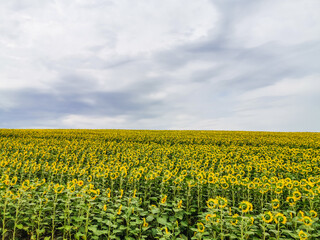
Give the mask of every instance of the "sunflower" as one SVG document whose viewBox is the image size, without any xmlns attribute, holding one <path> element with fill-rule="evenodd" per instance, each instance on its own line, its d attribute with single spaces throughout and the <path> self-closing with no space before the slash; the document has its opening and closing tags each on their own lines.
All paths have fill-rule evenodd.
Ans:
<svg viewBox="0 0 320 240">
<path fill-rule="evenodd" d="M 254 221 L 254 218 L 252 217 L 250 217 L 251 223 L 250 225 L 253 225 Z"/>
<path fill-rule="evenodd" d="M 247 213 L 248 211 L 252 211 L 253 209 L 252 204 L 250 202 L 246 201 L 242 201 L 240 204 L 239 208 L 241 209 L 243 213 Z"/>
<path fill-rule="evenodd" d="M 277 213 L 274 218 L 274 219 L 277 224 L 279 223 L 286 224 L 287 220 L 286 216 L 281 213 Z"/>
<path fill-rule="evenodd" d="M 93 181 L 92 180 L 92 175 L 89 175 L 88 179 L 86 180 L 89 182 Z"/>
<path fill-rule="evenodd" d="M 198 232 L 202 232 L 200 233 L 204 232 L 205 228 L 204 224 L 200 222 L 197 224 L 197 226 Z"/>
<path fill-rule="evenodd" d="M 293 183 L 291 182 L 287 182 L 286 184 L 286 188 L 290 190 L 293 188 Z"/>
<path fill-rule="evenodd" d="M 107 205 L 104 205 L 103 210 L 106 211 L 107 209 Z"/>
<path fill-rule="evenodd" d="M 231 224 L 234 225 L 236 225 L 238 222 L 239 215 L 237 214 L 235 214 L 232 216 L 233 220 L 231 220 Z"/>
<path fill-rule="evenodd" d="M 293 192 L 293 196 L 295 199 L 295 201 L 297 201 L 301 199 L 301 192 L 297 190 Z"/>
<path fill-rule="evenodd" d="M 282 192 L 282 188 L 281 188 L 277 186 L 274 191 L 276 194 L 281 194 Z"/>
<path fill-rule="evenodd" d="M 295 197 L 289 196 L 288 196 L 286 200 L 286 202 L 288 202 L 290 206 L 294 206 L 296 204 L 295 199 Z"/>
<path fill-rule="evenodd" d="M 182 207 L 182 200 L 180 200 L 177 206 L 179 209 Z"/>
<path fill-rule="evenodd" d="M 302 222 L 307 226 L 311 226 L 313 221 L 312 221 L 310 217 L 306 216 L 305 215 L 302 219 Z"/>
<path fill-rule="evenodd" d="M 229 188 L 229 184 L 227 182 L 223 182 L 222 184 L 221 182 L 221 187 L 225 190 Z"/>
<path fill-rule="evenodd" d="M 211 218 L 215 217 L 216 216 L 213 216 L 217 214 L 212 215 L 214 214 L 207 214 L 205 218 L 207 222 L 208 221 L 209 223 L 210 219 Z"/>
<path fill-rule="evenodd" d="M 136 196 L 136 191 L 138 190 L 135 189 L 133 194 L 133 198 L 137 197 Z"/>
<path fill-rule="evenodd" d="M 212 208 L 210 209 L 215 208 L 216 208 L 218 204 L 218 200 L 216 199 L 210 198 L 209 200 L 208 198 L 207 204 L 208 208 Z"/>
<path fill-rule="evenodd" d="M 229 201 L 225 198 L 221 197 L 217 197 L 218 202 L 219 206 L 219 208 L 225 208 L 227 206 L 228 202 Z"/>
<path fill-rule="evenodd" d="M 167 195 L 166 195 L 161 199 L 161 203 L 164 204 L 165 204 L 167 199 Z"/>
<path fill-rule="evenodd" d="M 300 230 L 298 234 L 300 239 L 301 240 L 307 240 L 308 236 L 307 233 L 306 233 L 302 230 Z"/>
<path fill-rule="evenodd" d="M 272 208 L 275 209 L 279 208 L 280 204 L 280 201 L 278 199 L 274 199 L 273 201 L 272 199 Z"/>
<path fill-rule="evenodd" d="M 143 227 L 148 227 L 149 225 L 146 221 L 145 217 L 144 219 L 143 217 Z"/>
<path fill-rule="evenodd" d="M 317 216 L 317 212 L 313 210 L 310 210 L 310 214 L 312 218 L 316 218 Z"/>
<path fill-rule="evenodd" d="M 121 204 L 117 212 L 117 215 L 120 215 L 121 213 L 122 206 Z"/>
<path fill-rule="evenodd" d="M 266 211 L 262 217 L 262 220 L 266 223 L 271 223 L 273 220 L 273 216 L 271 212 L 269 210 L 267 213 Z"/>
</svg>

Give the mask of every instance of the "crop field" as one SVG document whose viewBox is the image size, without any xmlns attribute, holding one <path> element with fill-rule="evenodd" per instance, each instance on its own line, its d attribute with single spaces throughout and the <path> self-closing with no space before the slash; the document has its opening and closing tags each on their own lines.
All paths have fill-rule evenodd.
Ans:
<svg viewBox="0 0 320 240">
<path fill-rule="evenodd" d="M 320 133 L 233 132 L 229 131 L 158 131 L 126 130 L 24 130 L 0 129 L 0 239 L 43 239 L 47 240 L 102 239 L 239 239 L 320 239 L 320 144 Z"/>
</svg>

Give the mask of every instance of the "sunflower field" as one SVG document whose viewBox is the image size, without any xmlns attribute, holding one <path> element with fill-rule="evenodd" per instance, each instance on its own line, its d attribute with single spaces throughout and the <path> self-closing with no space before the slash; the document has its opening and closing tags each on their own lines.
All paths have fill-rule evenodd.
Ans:
<svg viewBox="0 0 320 240">
<path fill-rule="evenodd" d="M 102 239 L 181 239 L 226 239 L 320 239 L 320 133 L 310 133 L 236 132 L 232 131 L 162 131 L 140 130 L 26 130 L 0 129 L 0 239 L 43 239 L 47 240 Z"/>
</svg>

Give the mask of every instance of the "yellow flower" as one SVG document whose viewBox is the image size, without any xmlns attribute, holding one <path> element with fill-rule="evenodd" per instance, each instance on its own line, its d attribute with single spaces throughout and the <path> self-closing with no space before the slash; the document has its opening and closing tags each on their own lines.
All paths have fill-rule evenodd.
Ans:
<svg viewBox="0 0 320 240">
<path fill-rule="evenodd" d="M 90 174 L 87 180 L 89 182 L 93 181 L 92 180 L 92 176 Z"/>
<path fill-rule="evenodd" d="M 12 186 L 16 184 L 17 180 L 17 176 L 14 176 L 11 181 L 10 185 L 12 185 Z"/>
<path fill-rule="evenodd" d="M 240 204 L 239 208 L 241 209 L 243 213 L 247 213 L 248 211 L 252 211 L 253 209 L 253 207 L 251 203 L 247 201 L 242 201 Z"/>
<path fill-rule="evenodd" d="M 273 201 L 272 199 L 272 208 L 275 209 L 279 208 L 280 204 L 280 201 L 278 199 L 274 199 Z"/>
<path fill-rule="evenodd" d="M 229 188 L 229 184 L 225 182 L 223 182 L 222 184 L 221 182 L 221 187 L 225 190 Z"/>
<path fill-rule="evenodd" d="M 253 225 L 254 221 L 254 218 L 252 217 L 250 217 L 251 221 L 251 225 Z"/>
<path fill-rule="evenodd" d="M 307 240 L 308 236 L 307 233 L 306 233 L 302 230 L 300 230 L 298 234 L 300 239 L 301 240 Z"/>
<path fill-rule="evenodd" d="M 310 210 L 310 214 L 312 218 L 316 218 L 317 216 L 317 212 L 313 210 Z"/>
<path fill-rule="evenodd" d="M 211 214 L 207 214 L 205 218 L 207 220 L 205 221 L 210 221 L 210 217 L 211 218 L 214 216 Z"/>
<path fill-rule="evenodd" d="M 149 224 L 147 223 L 145 218 L 143 218 L 143 227 L 148 227 Z"/>
<path fill-rule="evenodd" d="M 165 230 L 166 234 L 169 234 L 167 227 L 165 227 Z"/>
<path fill-rule="evenodd" d="M 161 199 L 161 203 L 164 204 L 165 204 L 167 199 L 167 195 L 166 195 Z"/>
<path fill-rule="evenodd" d="M 107 197 L 110 198 L 111 196 L 111 190 L 112 189 L 108 188 L 106 190 Z"/>
<path fill-rule="evenodd" d="M 133 198 L 137 197 L 136 196 L 136 191 L 138 190 L 135 189 L 133 194 Z"/>
<path fill-rule="evenodd" d="M 273 221 L 273 216 L 271 212 L 269 210 L 267 213 L 266 211 L 262 217 L 262 220 L 267 223 L 269 223 Z"/>
<path fill-rule="evenodd" d="M 288 196 L 286 200 L 286 202 L 288 202 L 290 206 L 294 206 L 296 204 L 295 199 L 295 197 L 289 196 Z"/>
<path fill-rule="evenodd" d="M 107 205 L 104 205 L 103 210 L 106 211 L 107 209 Z"/>
<path fill-rule="evenodd" d="M 123 192 L 124 192 L 122 188 L 120 191 L 121 192 L 120 199 L 123 197 Z"/>
<path fill-rule="evenodd" d="M 179 209 L 182 207 L 182 200 L 180 200 L 177 206 Z"/>
<path fill-rule="evenodd" d="M 208 209 L 209 208 L 216 208 L 218 204 L 218 200 L 216 199 L 214 199 L 210 198 L 207 202 Z"/>
<path fill-rule="evenodd" d="M 229 201 L 225 198 L 221 197 L 217 197 L 218 202 L 219 206 L 219 208 L 223 208 L 227 206 L 228 202 Z"/>
<path fill-rule="evenodd" d="M 278 224 L 279 223 L 286 224 L 287 218 L 281 213 L 277 213 L 274 218 L 275 222 Z"/>
<path fill-rule="evenodd" d="M 77 186 L 82 186 L 84 182 L 81 180 L 79 180 L 77 184 L 79 185 Z"/>
<path fill-rule="evenodd" d="M 232 225 L 236 225 L 238 222 L 239 215 L 237 214 L 235 214 L 231 217 L 235 220 L 232 220 L 231 223 Z"/>
<path fill-rule="evenodd" d="M 282 192 L 282 188 L 278 187 L 276 187 L 274 192 L 277 194 L 281 194 Z"/>
<path fill-rule="evenodd" d="M 204 232 L 205 228 L 204 224 L 200 222 L 200 223 L 197 224 L 198 230 L 198 232 Z"/>
<path fill-rule="evenodd" d="M 312 221 L 310 217 L 306 216 L 304 216 L 302 220 L 305 225 L 310 226 L 312 225 Z"/>
<path fill-rule="evenodd" d="M 117 215 L 120 215 L 121 213 L 122 206 L 121 204 L 118 210 Z"/>
</svg>

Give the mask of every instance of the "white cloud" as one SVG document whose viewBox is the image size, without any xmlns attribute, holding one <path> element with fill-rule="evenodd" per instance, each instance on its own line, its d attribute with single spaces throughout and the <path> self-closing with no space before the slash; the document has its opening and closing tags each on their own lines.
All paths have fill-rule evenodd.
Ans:
<svg viewBox="0 0 320 240">
<path fill-rule="evenodd" d="M 254 47 L 271 42 L 276 42 L 284 45 L 297 44 L 303 43 L 307 41 L 320 41 L 320 15 L 318 14 L 320 7 L 320 1 L 316 0 L 308 0 L 304 1 L 296 0 L 282 0 L 280 1 L 257 1 L 256 4 L 244 8 L 247 12 L 241 12 L 237 19 L 234 28 L 233 44 L 239 46 Z"/>
<path fill-rule="evenodd" d="M 86 128 L 93 129 L 98 128 L 102 129 L 109 128 L 123 128 L 124 124 L 125 122 L 126 124 L 126 116 L 108 117 L 91 116 L 81 115 L 68 115 L 64 117 L 56 124 L 58 124 L 66 128 Z"/>
<path fill-rule="evenodd" d="M 285 78 L 271 85 L 264 87 L 248 91 L 241 95 L 241 100 L 250 100 L 258 98 L 271 97 L 278 97 L 295 96 L 300 97 L 298 96 L 305 95 L 316 94 L 320 92 L 320 75 L 316 75 L 312 76 L 308 76 L 301 78 Z"/>
</svg>

